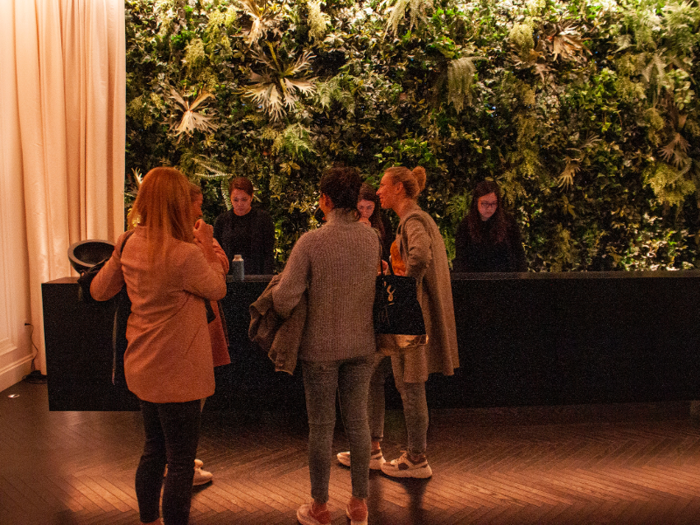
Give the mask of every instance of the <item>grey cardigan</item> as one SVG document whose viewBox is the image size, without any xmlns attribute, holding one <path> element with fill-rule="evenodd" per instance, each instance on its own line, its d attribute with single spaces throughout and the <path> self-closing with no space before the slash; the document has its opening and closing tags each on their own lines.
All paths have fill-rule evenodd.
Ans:
<svg viewBox="0 0 700 525">
<path fill-rule="evenodd" d="M 299 355 L 300 359 L 310 361 L 330 361 L 348 359 L 375 353 L 375 338 L 373 326 L 373 307 L 377 270 L 380 259 L 381 247 L 375 232 L 356 220 L 353 213 L 333 209 L 328 215 L 326 224 L 301 236 L 293 248 L 278 285 L 272 292 L 275 311 L 283 318 L 288 317 L 299 302 L 304 292 L 308 293 L 307 316 Z"/>
</svg>

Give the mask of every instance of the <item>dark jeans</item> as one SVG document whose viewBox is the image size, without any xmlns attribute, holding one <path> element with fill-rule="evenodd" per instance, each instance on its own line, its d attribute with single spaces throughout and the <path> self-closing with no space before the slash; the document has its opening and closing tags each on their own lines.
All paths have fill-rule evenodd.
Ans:
<svg viewBox="0 0 700 525">
<path fill-rule="evenodd" d="M 343 421 L 348 439 L 352 459 L 351 468 L 352 495 L 358 498 L 368 498 L 370 447 L 370 435 L 367 414 L 367 407 L 370 378 L 374 369 L 374 354 L 351 359 L 326 362 L 316 362 L 302 361 L 302 367 L 309 426 L 309 464 L 312 498 L 320 503 L 328 502 L 333 437 L 336 418 L 335 406 L 336 392 L 338 393 Z"/>
<path fill-rule="evenodd" d="M 141 409 L 144 421 L 145 439 L 144 451 L 136 473 L 135 486 L 141 521 L 147 523 L 159 519 L 159 503 L 164 471 L 167 462 L 168 470 L 163 489 L 162 512 L 165 525 L 187 525 L 189 517 L 192 484 L 194 473 L 194 461 L 197 449 L 201 417 L 201 404 L 200 399 L 182 403 L 169 403 L 159 404 L 141 401 Z"/>
</svg>

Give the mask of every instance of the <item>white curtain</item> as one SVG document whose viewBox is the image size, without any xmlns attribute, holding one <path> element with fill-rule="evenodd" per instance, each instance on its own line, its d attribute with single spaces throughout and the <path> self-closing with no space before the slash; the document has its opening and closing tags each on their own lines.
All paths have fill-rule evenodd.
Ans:
<svg viewBox="0 0 700 525">
<path fill-rule="evenodd" d="M 21 179 L 10 212 L 24 214 L 24 231 L 11 233 L 24 236 L 27 254 L 17 254 L 17 259 L 26 258 L 31 322 L 34 327 L 34 341 L 40 348 L 34 364 L 46 374 L 41 293 L 41 283 L 72 275 L 66 251 L 71 244 L 83 239 L 115 239 L 123 230 L 123 198 L 125 131 L 125 45 L 124 0 L 0 0 L 0 93 L 3 122 L 1 140 L 10 146 L 2 148 L 2 176 Z"/>
</svg>

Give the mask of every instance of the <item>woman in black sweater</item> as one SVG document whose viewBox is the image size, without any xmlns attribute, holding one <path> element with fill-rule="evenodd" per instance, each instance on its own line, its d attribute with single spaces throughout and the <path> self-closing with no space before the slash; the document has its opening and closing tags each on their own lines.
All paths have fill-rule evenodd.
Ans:
<svg viewBox="0 0 700 525">
<path fill-rule="evenodd" d="M 244 271 L 246 275 L 274 274 L 274 253 L 275 233 L 273 221 L 269 214 L 262 210 L 251 207 L 254 189 L 250 180 L 245 177 L 238 177 L 231 182 L 230 189 L 230 196 L 232 204 L 232 209 L 219 215 L 214 224 L 214 238 L 218 241 L 230 261 L 237 254 L 242 255 L 244 262 Z"/>
<path fill-rule="evenodd" d="M 453 262 L 453 271 L 458 272 L 524 272 L 528 270 L 519 229 L 514 219 L 503 210 L 500 192 L 497 184 L 492 181 L 482 181 L 475 189 L 469 212 L 459 225 L 456 236 L 456 256 Z"/>
</svg>

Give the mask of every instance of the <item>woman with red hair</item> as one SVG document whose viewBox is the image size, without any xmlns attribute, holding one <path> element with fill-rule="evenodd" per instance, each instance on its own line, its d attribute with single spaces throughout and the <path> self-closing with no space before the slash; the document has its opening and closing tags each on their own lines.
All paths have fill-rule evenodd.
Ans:
<svg viewBox="0 0 700 525">
<path fill-rule="evenodd" d="M 199 437 L 201 400 L 212 395 L 215 389 L 214 372 L 205 301 L 222 299 L 226 293 L 225 273 L 213 247 L 213 228 L 200 220 L 194 226 L 188 180 L 174 168 L 155 168 L 145 176 L 129 219 L 135 230 L 128 243 L 123 244 L 125 233 L 119 238 L 112 256 L 92 282 L 91 295 L 98 300 L 107 300 L 117 294 L 125 284 L 132 305 L 126 333 L 128 343 L 124 358 L 124 367 L 127 386 L 140 400 L 146 440 L 136 475 L 136 490 L 141 523 L 159 524 L 159 504 L 162 487 L 162 514 L 165 525 L 182 525 L 188 522 L 196 452 Z M 168 473 L 163 484 L 163 473 L 167 462 Z"/>
</svg>

